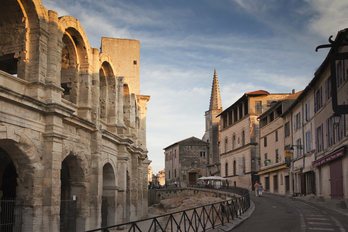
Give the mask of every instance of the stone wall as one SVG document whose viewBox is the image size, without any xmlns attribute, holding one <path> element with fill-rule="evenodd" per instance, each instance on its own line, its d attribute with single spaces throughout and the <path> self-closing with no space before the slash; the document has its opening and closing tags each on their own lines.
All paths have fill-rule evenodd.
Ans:
<svg viewBox="0 0 348 232">
<path fill-rule="evenodd" d="M 147 157 L 146 138 L 146 103 L 151 97 L 140 94 L 139 63 L 140 41 L 121 39 L 102 38 L 102 52 L 90 46 L 86 35 L 78 20 L 70 16 L 59 17 L 56 12 L 45 9 L 39 0 L 20 1 L 12 0 L 5 0 L 0 2 L 0 37 L 5 39 L 0 41 L 0 189 L 4 198 L 11 197 L 22 201 L 24 205 L 22 231 L 50 231 L 54 232 L 62 230 L 81 231 L 138 219 L 147 215 L 147 168 L 150 162 Z M 65 221 L 68 213 L 75 213 L 74 221 Z M 113 56 L 117 53 L 122 59 Z M 71 208 L 72 201 L 76 207 Z"/>
</svg>

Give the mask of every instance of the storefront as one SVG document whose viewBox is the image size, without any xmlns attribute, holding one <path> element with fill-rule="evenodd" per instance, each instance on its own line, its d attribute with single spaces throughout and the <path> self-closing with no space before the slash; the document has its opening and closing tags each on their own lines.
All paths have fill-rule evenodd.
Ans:
<svg viewBox="0 0 348 232">
<path fill-rule="evenodd" d="M 318 169 L 319 177 L 320 182 L 318 187 L 319 189 L 319 194 L 326 195 L 330 196 L 331 198 L 340 199 L 344 198 L 343 169 L 343 158 L 346 152 L 346 146 L 344 146 L 331 153 L 312 163 L 313 167 Z M 329 178 L 322 178 L 325 173 L 329 174 Z M 325 189 L 330 189 L 330 193 L 326 194 Z"/>
</svg>

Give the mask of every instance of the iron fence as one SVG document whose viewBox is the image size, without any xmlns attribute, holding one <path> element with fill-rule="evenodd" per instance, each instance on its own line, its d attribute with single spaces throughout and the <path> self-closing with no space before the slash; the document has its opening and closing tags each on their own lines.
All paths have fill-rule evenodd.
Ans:
<svg viewBox="0 0 348 232">
<path fill-rule="evenodd" d="M 116 230 L 122 230 L 130 232 L 163 232 L 167 231 L 194 232 L 200 232 L 215 228 L 226 224 L 239 217 L 246 212 L 246 211 L 250 206 L 250 196 L 248 191 L 246 189 L 240 197 L 198 207 L 188 209 L 163 215 L 140 220 L 116 225 L 90 230 L 85 232 L 96 232 L 94 231 L 108 232 Z"/>
<path fill-rule="evenodd" d="M 17 200 L 13 198 L 4 198 L 0 199 L 0 231 L 3 232 L 21 232 L 22 230 L 22 219 L 23 207 L 23 203 L 21 200 Z"/>
</svg>

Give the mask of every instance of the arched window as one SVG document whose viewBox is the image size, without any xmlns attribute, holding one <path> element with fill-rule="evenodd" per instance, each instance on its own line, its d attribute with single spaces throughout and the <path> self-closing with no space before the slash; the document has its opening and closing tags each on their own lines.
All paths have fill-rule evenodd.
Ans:
<svg viewBox="0 0 348 232">
<path fill-rule="evenodd" d="M 236 160 L 234 160 L 233 163 L 233 175 L 236 175 Z"/>
<path fill-rule="evenodd" d="M 228 177 L 228 164 L 226 161 L 225 166 L 225 177 Z"/>
</svg>

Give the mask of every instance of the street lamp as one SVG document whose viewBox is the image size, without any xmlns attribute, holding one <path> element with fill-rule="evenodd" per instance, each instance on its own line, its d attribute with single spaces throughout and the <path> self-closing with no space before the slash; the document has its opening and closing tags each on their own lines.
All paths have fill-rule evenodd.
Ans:
<svg viewBox="0 0 348 232">
<path fill-rule="evenodd" d="M 341 115 L 340 114 L 335 112 L 331 117 L 332 120 L 334 125 L 337 126 L 338 126 L 341 118 Z"/>
<path fill-rule="evenodd" d="M 294 147 L 297 147 L 297 149 L 303 149 L 303 146 L 301 145 L 291 145 L 290 149 L 289 150 L 291 154 L 292 157 L 295 157 L 293 155 L 294 151 Z"/>
<path fill-rule="evenodd" d="M 338 105 L 337 87 L 336 78 L 336 61 L 344 60 L 348 60 L 348 53 L 346 52 L 339 52 L 340 47 L 348 46 L 348 31 L 346 28 L 344 31 L 340 31 L 334 41 L 332 39 L 333 35 L 329 37 L 329 43 L 331 44 L 326 44 L 318 46 L 315 51 L 317 51 L 322 48 L 331 48 L 328 56 L 329 58 L 331 77 L 331 81 L 332 103 L 332 108 L 335 113 L 340 114 L 348 114 L 348 109 L 347 105 Z"/>
</svg>

